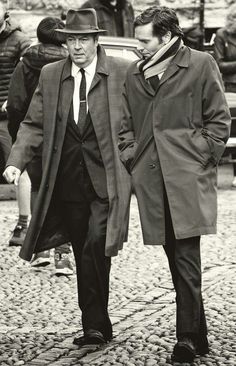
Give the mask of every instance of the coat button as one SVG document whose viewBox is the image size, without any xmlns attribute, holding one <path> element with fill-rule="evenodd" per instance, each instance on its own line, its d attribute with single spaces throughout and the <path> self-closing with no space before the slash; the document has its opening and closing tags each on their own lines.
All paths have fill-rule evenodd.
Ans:
<svg viewBox="0 0 236 366">
<path fill-rule="evenodd" d="M 48 183 L 45 185 L 46 189 L 50 188 L 49 187 L 49 184 Z"/>
<path fill-rule="evenodd" d="M 149 164 L 150 169 L 153 169 L 157 166 L 155 164 Z"/>
<path fill-rule="evenodd" d="M 53 149 L 54 152 L 56 152 L 58 148 L 57 146 L 54 146 Z"/>
</svg>

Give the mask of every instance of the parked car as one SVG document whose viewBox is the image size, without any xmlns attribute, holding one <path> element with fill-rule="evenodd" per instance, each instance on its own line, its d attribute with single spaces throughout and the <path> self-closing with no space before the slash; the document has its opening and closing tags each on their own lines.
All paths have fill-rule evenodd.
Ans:
<svg viewBox="0 0 236 366">
<path fill-rule="evenodd" d="M 117 37 L 105 36 L 100 36 L 99 39 L 99 43 L 103 45 L 108 56 L 122 57 L 128 59 L 132 61 L 134 61 L 141 57 L 141 55 L 139 51 L 138 50 L 138 42 L 136 39 L 132 38 Z"/>
</svg>

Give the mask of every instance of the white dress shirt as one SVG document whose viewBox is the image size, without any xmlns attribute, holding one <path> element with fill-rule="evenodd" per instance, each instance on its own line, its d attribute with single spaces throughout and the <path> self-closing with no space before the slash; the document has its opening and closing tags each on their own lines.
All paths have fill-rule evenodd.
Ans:
<svg viewBox="0 0 236 366">
<path fill-rule="evenodd" d="M 74 120 L 77 124 L 78 122 L 80 104 L 80 101 L 79 92 L 82 75 L 81 76 L 80 68 L 77 66 L 72 62 L 71 73 L 72 77 L 74 77 L 74 87 L 73 100 Z M 86 84 L 86 99 L 94 77 L 96 71 L 97 59 L 97 55 L 96 55 L 93 60 L 88 66 L 84 68 L 85 72 Z M 87 104 L 87 112 L 88 110 L 88 102 Z"/>
</svg>

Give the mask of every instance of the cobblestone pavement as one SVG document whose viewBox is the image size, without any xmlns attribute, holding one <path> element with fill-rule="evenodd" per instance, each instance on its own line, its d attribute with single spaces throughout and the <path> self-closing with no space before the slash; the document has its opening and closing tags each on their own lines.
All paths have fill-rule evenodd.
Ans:
<svg viewBox="0 0 236 366">
<path fill-rule="evenodd" d="M 132 199 L 129 242 L 119 256 L 113 259 L 111 278 L 110 313 L 114 326 L 114 341 L 102 347 L 79 347 L 72 345 L 73 335 L 80 330 L 80 313 L 77 306 L 76 283 L 75 275 L 70 277 L 55 277 L 53 264 L 41 270 L 36 270 L 18 257 L 19 248 L 8 247 L 8 239 L 17 217 L 16 201 L 0 201 L 0 236 L 1 253 L 0 266 L 0 365 L 22 365 L 35 366 L 48 365 L 53 366 L 92 365 L 107 366 L 111 365 L 120 366 L 162 366 L 171 364 L 170 357 L 175 341 L 175 300 L 166 260 L 161 247 L 146 247 L 142 246 L 136 200 Z M 207 357 L 196 358 L 193 366 L 236 366 L 236 360 L 236 245 L 236 190 L 219 190 L 218 235 L 202 237 L 203 291 L 208 322 L 211 351 Z"/>
</svg>

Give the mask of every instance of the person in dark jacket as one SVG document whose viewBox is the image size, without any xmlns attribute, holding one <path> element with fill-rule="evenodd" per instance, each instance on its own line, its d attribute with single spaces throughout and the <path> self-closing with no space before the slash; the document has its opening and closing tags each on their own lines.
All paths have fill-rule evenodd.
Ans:
<svg viewBox="0 0 236 366">
<path fill-rule="evenodd" d="M 214 40 L 214 50 L 215 58 L 217 62 L 222 75 L 225 87 L 225 91 L 228 92 L 236 93 L 236 4 L 233 4 L 228 10 L 225 27 L 220 29 L 216 32 L 216 36 Z M 236 164 L 234 164 L 234 178 L 232 184 L 233 187 L 236 187 Z M 236 153 L 231 156 L 236 160 Z"/>
<path fill-rule="evenodd" d="M 83 4 L 81 8 L 94 8 L 97 14 L 99 27 L 107 30 L 106 36 L 134 37 L 133 25 L 134 17 L 134 11 L 130 1 L 124 0 L 88 0 Z"/>
<path fill-rule="evenodd" d="M 1 1 L 0 6 L 0 184 L 5 182 L 2 177 L 2 173 L 11 148 L 11 140 L 7 128 L 7 121 L 6 104 L 7 102 L 10 79 L 16 65 L 19 60 L 31 43 L 31 40 L 21 31 L 20 27 L 13 24 L 5 7 Z"/>
<path fill-rule="evenodd" d="M 0 3 L 0 183 L 4 183 L 1 172 L 2 173 L 11 148 L 11 139 L 7 127 L 7 117 L 6 108 L 10 79 L 15 67 L 19 60 L 31 43 L 31 40 L 21 31 L 20 27 L 13 24 L 12 20 L 10 20 L 8 12 L 2 3 Z M 22 244 L 22 237 L 24 237 L 28 226 L 28 218 L 30 214 L 30 181 L 27 173 L 23 173 L 19 190 L 17 190 L 17 199 L 19 206 L 19 214 L 18 221 L 9 241 L 9 245 L 19 245 L 20 240 Z M 20 191 L 20 197 L 18 194 Z"/>
<path fill-rule="evenodd" d="M 68 56 L 68 51 L 62 44 L 65 38 L 55 31 L 56 28 L 64 29 L 64 24 L 59 18 L 51 17 L 45 17 L 39 24 L 37 28 L 37 37 L 39 42 L 31 46 L 26 52 L 24 56 L 17 65 L 13 73 L 10 84 L 8 97 L 7 110 L 9 123 L 8 128 L 14 144 L 21 121 L 24 119 L 34 92 L 37 86 L 42 67 L 50 63 L 64 59 Z M 56 248 L 54 257 L 55 261 L 55 273 L 68 275 L 73 274 L 73 268 L 69 257 L 70 249 L 70 245 L 66 243 Z M 27 168 L 31 182 L 31 205 L 33 210 L 35 200 L 38 192 L 41 180 L 41 148 Z M 50 251 L 39 252 L 35 255 L 32 261 L 32 266 L 44 266 L 50 264 Z"/>
</svg>

